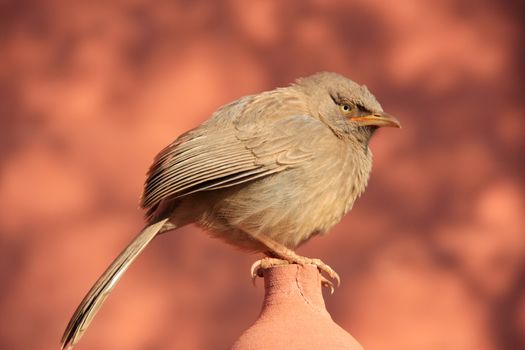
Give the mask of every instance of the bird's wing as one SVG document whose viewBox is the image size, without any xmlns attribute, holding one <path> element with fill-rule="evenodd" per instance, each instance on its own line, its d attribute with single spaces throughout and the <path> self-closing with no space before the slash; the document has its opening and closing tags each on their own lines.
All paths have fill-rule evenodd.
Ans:
<svg viewBox="0 0 525 350">
<path fill-rule="evenodd" d="M 198 128 L 183 135 L 159 154 L 149 171 L 142 199 L 142 207 L 152 208 L 168 197 L 175 198 L 199 191 L 214 190 L 247 182 L 297 166 L 311 159 L 314 154 L 310 141 L 314 137 L 324 133 L 319 131 L 326 128 L 320 121 L 308 116 L 291 116 L 263 124 L 257 123 L 233 126 L 204 132 Z"/>
</svg>

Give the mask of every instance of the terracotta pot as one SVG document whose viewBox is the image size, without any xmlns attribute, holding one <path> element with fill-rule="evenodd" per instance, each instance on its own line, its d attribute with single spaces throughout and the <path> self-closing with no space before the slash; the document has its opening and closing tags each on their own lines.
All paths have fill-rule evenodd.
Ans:
<svg viewBox="0 0 525 350">
<path fill-rule="evenodd" d="M 265 294 L 261 314 L 254 324 L 244 332 L 232 346 L 231 350 L 284 349 L 341 349 L 362 350 L 361 345 L 347 332 L 333 321 L 325 306 L 322 291 L 320 276 L 316 267 L 312 265 L 302 267 L 295 264 L 272 267 L 264 271 Z"/>
</svg>

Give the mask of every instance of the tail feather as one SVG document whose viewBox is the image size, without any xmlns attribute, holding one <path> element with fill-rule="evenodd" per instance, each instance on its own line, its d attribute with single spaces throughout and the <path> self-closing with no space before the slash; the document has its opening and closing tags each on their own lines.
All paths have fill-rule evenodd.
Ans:
<svg viewBox="0 0 525 350">
<path fill-rule="evenodd" d="M 165 223 L 169 222 L 167 218 L 147 227 L 136 236 L 136 237 L 126 248 L 113 262 L 93 286 L 84 298 L 76 310 L 68 324 L 61 341 L 61 349 L 71 349 L 80 339 L 94 317 L 122 275 L 130 265 L 149 243 L 161 230 L 166 231 Z M 170 223 L 169 229 L 174 228 Z"/>
</svg>

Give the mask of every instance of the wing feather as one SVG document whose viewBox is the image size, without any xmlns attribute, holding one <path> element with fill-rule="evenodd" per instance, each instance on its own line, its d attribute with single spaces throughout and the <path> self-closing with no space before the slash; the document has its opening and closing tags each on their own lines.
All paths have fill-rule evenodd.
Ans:
<svg viewBox="0 0 525 350">
<path fill-rule="evenodd" d="M 169 181 L 173 186 L 180 181 L 188 181 L 192 178 L 205 173 L 211 176 L 213 172 L 226 169 L 234 165 L 251 165 L 253 162 L 253 156 L 249 154 L 217 156 L 211 152 L 205 156 L 197 157 L 169 166 L 165 166 L 164 171 L 156 174 L 147 185 L 147 189 L 151 189 L 154 187 L 158 187 L 159 182 Z"/>
<path fill-rule="evenodd" d="M 312 137 L 320 134 L 317 128 L 326 128 L 320 121 L 308 116 L 292 116 L 274 120 L 270 123 L 250 123 L 246 125 L 221 125 L 221 129 L 211 130 L 200 127 L 183 135 L 163 150 L 156 158 L 149 172 L 142 199 L 142 206 L 149 209 L 149 216 L 160 202 L 168 198 L 178 198 L 195 192 L 215 190 L 238 185 L 280 172 L 312 159 L 314 152 L 309 144 Z"/>
<path fill-rule="evenodd" d="M 243 171 L 249 170 L 253 168 L 253 161 L 248 164 L 238 165 L 229 167 L 220 171 L 213 171 L 208 173 L 204 173 L 197 176 L 191 173 L 189 173 L 187 178 L 184 178 L 184 181 L 171 183 L 169 180 L 166 186 L 159 186 L 155 192 L 151 194 L 152 201 L 156 201 L 176 193 L 180 193 L 186 190 L 211 180 L 219 179 L 223 177 Z"/>
</svg>

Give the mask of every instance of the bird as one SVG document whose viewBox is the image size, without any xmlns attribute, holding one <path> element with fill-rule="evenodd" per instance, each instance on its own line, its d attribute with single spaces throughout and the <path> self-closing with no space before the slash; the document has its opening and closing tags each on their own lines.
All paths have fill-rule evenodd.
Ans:
<svg viewBox="0 0 525 350">
<path fill-rule="evenodd" d="M 128 267 L 156 236 L 194 223 L 211 235 L 245 251 L 262 253 L 266 256 L 253 264 L 251 272 L 253 279 L 269 266 L 292 263 L 303 265 L 312 264 L 331 279 L 323 277 L 323 283 L 332 287 L 332 280 L 341 283 L 338 274 L 321 260 L 298 255 L 294 250 L 313 237 L 327 233 L 352 207 L 367 185 L 372 166 L 372 154 L 369 147 L 370 139 L 380 127 L 401 127 L 400 122 L 393 116 L 384 112 L 380 104 L 367 87 L 334 72 L 322 72 L 298 79 L 287 86 L 243 97 L 221 107 L 200 125 L 176 138 L 157 155 L 148 171 L 140 203 L 145 212 L 146 226 L 113 262 L 91 288 L 74 313 L 66 328 L 61 341 L 61 349 L 71 349 L 80 339 L 109 294 Z"/>
</svg>

